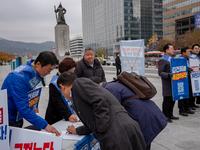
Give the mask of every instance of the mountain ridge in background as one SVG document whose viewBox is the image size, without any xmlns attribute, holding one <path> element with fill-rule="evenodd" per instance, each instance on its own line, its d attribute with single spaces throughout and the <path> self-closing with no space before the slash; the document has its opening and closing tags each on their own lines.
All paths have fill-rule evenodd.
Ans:
<svg viewBox="0 0 200 150">
<path fill-rule="evenodd" d="M 43 51 L 52 51 L 53 47 L 55 46 L 55 42 L 51 41 L 48 41 L 40 43 L 29 43 L 18 41 L 13 41 L 5 39 L 0 37 L 0 52 L 4 52 L 15 53 L 19 55 L 23 55 L 23 53 L 36 54 L 37 54 Z"/>
</svg>

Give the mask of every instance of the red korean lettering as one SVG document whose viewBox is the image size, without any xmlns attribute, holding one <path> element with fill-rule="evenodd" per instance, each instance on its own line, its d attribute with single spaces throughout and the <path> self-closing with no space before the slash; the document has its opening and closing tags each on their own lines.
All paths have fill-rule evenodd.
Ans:
<svg viewBox="0 0 200 150">
<path fill-rule="evenodd" d="M 19 143 L 15 144 L 15 147 L 13 148 L 20 148 L 18 149 L 22 150 L 23 146 L 23 143 Z"/>
<path fill-rule="evenodd" d="M 24 143 L 24 148 L 23 146 L 24 150 L 32 150 L 33 146 L 33 143 Z"/>
<path fill-rule="evenodd" d="M 0 124 L 3 124 L 3 108 L 4 107 L 0 108 Z"/>
<path fill-rule="evenodd" d="M 38 143 L 34 143 L 34 145 L 33 150 L 42 150 L 42 148 L 36 148 L 36 144 Z"/>
</svg>

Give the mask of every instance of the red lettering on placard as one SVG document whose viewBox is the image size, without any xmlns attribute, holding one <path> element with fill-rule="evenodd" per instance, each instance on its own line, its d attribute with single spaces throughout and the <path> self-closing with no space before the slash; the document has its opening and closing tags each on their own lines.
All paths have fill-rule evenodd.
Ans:
<svg viewBox="0 0 200 150">
<path fill-rule="evenodd" d="M 23 146 L 23 143 L 19 143 L 14 145 L 16 146 L 13 148 L 20 148 L 20 150 L 22 150 Z"/>
<path fill-rule="evenodd" d="M 36 144 L 38 143 L 34 143 L 34 145 L 33 150 L 42 150 L 42 148 L 36 148 Z"/>
<path fill-rule="evenodd" d="M 24 143 L 24 148 L 23 146 L 24 150 L 32 150 L 33 144 L 34 143 Z"/>
<path fill-rule="evenodd" d="M 53 146 L 53 142 L 51 142 L 50 149 L 50 150 L 54 150 Z"/>
<path fill-rule="evenodd" d="M 0 108 L 0 124 L 3 124 L 3 108 L 4 107 Z"/>
<path fill-rule="evenodd" d="M 43 147 L 39 147 L 35 146 L 37 145 L 36 141 L 35 143 L 16 143 L 14 148 L 16 149 L 23 150 L 54 150 L 53 146 L 54 142 L 45 142 L 43 145 Z"/>
</svg>

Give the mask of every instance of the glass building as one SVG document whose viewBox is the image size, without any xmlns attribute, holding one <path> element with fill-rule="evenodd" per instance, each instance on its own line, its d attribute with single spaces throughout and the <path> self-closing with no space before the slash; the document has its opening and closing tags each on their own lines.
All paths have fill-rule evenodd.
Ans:
<svg viewBox="0 0 200 150">
<path fill-rule="evenodd" d="M 174 40 L 174 39 L 177 40 L 178 38 L 182 38 L 181 35 L 187 32 L 192 32 L 195 23 L 194 16 L 196 13 L 200 12 L 200 0 L 163 0 L 163 39 Z"/>
<path fill-rule="evenodd" d="M 103 48 L 107 49 L 108 55 L 112 56 L 115 52 L 119 51 L 119 40 L 128 40 L 145 39 L 145 46 L 148 42 L 148 39 L 156 32 L 159 40 L 162 39 L 162 0 L 82 0 L 82 14 L 83 36 L 83 47 L 91 47 L 95 49 L 93 50 L 99 49 L 103 49 Z"/>
<path fill-rule="evenodd" d="M 81 36 L 76 36 L 71 40 L 70 41 L 70 55 L 73 57 L 81 57 L 83 54 L 83 40 Z"/>
</svg>

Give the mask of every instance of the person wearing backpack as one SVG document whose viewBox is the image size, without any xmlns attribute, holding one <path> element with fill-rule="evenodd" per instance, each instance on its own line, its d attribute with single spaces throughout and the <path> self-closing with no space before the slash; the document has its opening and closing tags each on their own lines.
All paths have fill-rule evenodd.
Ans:
<svg viewBox="0 0 200 150">
<path fill-rule="evenodd" d="M 165 116 L 155 103 L 149 99 L 147 99 L 143 100 L 138 98 L 125 101 L 122 100 L 124 99 L 136 96 L 136 94 L 129 88 L 125 85 L 121 83 L 115 82 L 102 82 L 102 80 L 98 77 L 92 76 L 94 77 L 90 77 L 91 80 L 103 87 L 113 94 L 116 98 L 125 108 L 131 118 L 138 122 L 145 140 L 145 142 L 147 146 L 147 150 L 150 150 L 151 144 L 151 143 L 155 138 L 167 125 L 167 120 Z"/>
<path fill-rule="evenodd" d="M 87 78 L 78 78 L 74 73 L 70 72 L 64 72 L 58 77 L 57 84 L 61 91 L 64 96 L 69 100 L 73 102 L 74 108 L 78 116 L 84 125 L 76 128 L 72 125 L 68 126 L 67 130 L 69 134 L 87 135 L 93 132 L 93 136 L 98 140 L 101 150 L 146 150 L 146 146 L 145 141 L 140 128 L 138 124 L 135 120 L 131 119 L 127 112 L 121 105 L 118 101 L 110 92 L 103 88 L 98 85 Z"/>
<path fill-rule="evenodd" d="M 163 97 L 162 110 L 164 114 L 167 118 L 167 122 L 170 123 L 172 123 L 172 119 L 176 120 L 180 119 L 178 117 L 174 117 L 173 114 L 173 110 L 175 102 L 172 97 L 172 91 L 171 78 L 172 76 L 170 66 L 170 60 L 171 60 L 174 53 L 174 49 L 172 45 L 173 44 L 168 43 L 164 45 L 163 49 L 165 53 L 165 55 L 159 60 L 158 65 L 158 73 L 161 78 L 162 82 L 162 93 Z"/>
</svg>

